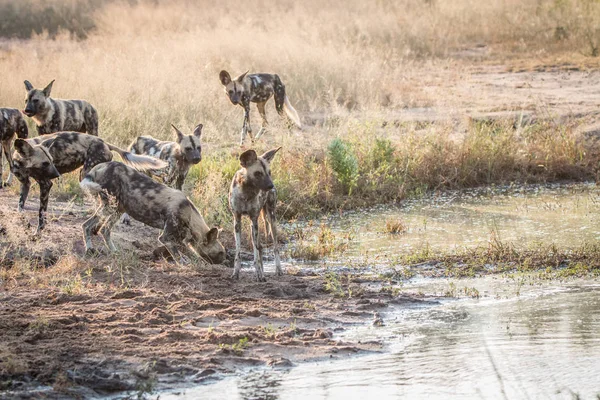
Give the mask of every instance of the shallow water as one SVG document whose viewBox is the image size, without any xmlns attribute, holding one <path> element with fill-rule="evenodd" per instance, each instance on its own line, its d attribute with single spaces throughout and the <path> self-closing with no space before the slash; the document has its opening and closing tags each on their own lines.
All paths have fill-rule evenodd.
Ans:
<svg viewBox="0 0 600 400">
<path fill-rule="evenodd" d="M 386 344 L 386 349 L 381 353 L 302 364 L 286 370 L 263 368 L 249 370 L 215 383 L 161 395 L 161 399 L 342 399 L 350 398 L 507 399 L 545 399 L 600 398 L 600 284 L 592 280 L 567 283 L 553 282 L 526 286 L 499 276 L 488 276 L 482 278 L 450 281 L 443 279 L 416 279 L 404 285 L 404 289 L 441 294 L 452 284 L 459 293 L 465 287 L 476 287 L 483 297 L 479 299 L 443 299 L 439 305 L 391 307 L 383 314 L 385 327 L 361 326 L 337 335 L 339 339 L 353 341 L 379 340 Z M 350 264 L 351 257 L 367 253 L 409 253 L 425 245 L 439 250 L 486 245 L 492 233 L 502 240 L 525 246 L 538 242 L 562 246 L 577 246 L 583 242 L 600 240 L 600 191 L 594 184 L 581 185 L 485 189 L 453 193 L 403 203 L 402 207 L 385 207 L 323 219 L 336 233 L 355 232 L 343 260 Z M 408 227 L 408 231 L 400 235 L 383 234 L 386 220 L 400 218 Z"/>
<path fill-rule="evenodd" d="M 353 237 L 344 256 L 355 256 L 367 253 L 407 253 L 428 246 L 433 250 L 450 250 L 487 244 L 493 234 L 499 240 L 525 246 L 538 242 L 549 243 L 570 247 L 579 245 L 584 241 L 600 241 L 600 188 L 593 184 L 564 185 L 491 188 L 447 193 L 422 199 L 403 202 L 400 207 L 378 207 L 367 211 L 349 212 L 341 216 L 332 216 L 319 222 L 327 224 L 339 237 L 353 231 Z M 386 221 L 400 221 L 408 228 L 404 234 L 385 234 Z"/>
<path fill-rule="evenodd" d="M 468 399 L 473 398 L 496 399 L 556 399 L 593 398 L 600 394 L 600 286 L 583 282 L 573 285 L 534 287 L 525 290 L 521 296 L 508 299 L 454 300 L 435 306 L 396 309 L 383 315 L 386 326 L 379 328 L 368 326 L 348 331 L 342 338 L 367 340 L 384 339 L 390 351 L 385 353 L 312 363 L 301 364 L 289 370 L 257 369 L 207 385 L 172 394 L 163 394 L 160 399 L 304 399 L 389 398 Z"/>
</svg>

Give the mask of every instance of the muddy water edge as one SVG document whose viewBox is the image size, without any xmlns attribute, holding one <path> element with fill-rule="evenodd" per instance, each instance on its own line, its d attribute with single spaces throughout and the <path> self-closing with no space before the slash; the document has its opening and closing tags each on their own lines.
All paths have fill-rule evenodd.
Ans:
<svg viewBox="0 0 600 400">
<path fill-rule="evenodd" d="M 599 323 L 598 275 L 600 264 L 600 192 L 594 184 L 567 185 L 498 187 L 438 194 L 404 202 L 400 207 L 387 206 L 281 225 L 290 239 L 286 246 L 288 275 L 259 284 L 251 281 L 251 262 L 244 263 L 245 281 L 230 282 L 228 268 L 216 267 L 201 271 L 158 264 L 142 269 L 109 270 L 102 259 L 88 269 L 91 276 L 53 290 L 41 289 L 2 293 L 3 346 L 1 352 L 5 377 L 0 398 L 46 397 L 125 398 L 133 396 L 171 398 L 340 398 L 362 393 L 385 398 L 403 394 L 439 398 L 455 397 L 516 398 L 570 398 L 572 393 L 586 398 L 597 394 Z M 75 212 L 66 215 L 68 227 L 85 216 Z M 79 236 L 65 227 L 62 236 Z M 265 270 L 271 276 L 274 264 L 268 261 Z"/>
<path fill-rule="evenodd" d="M 371 355 L 365 352 L 350 358 L 334 356 L 293 366 L 245 368 L 219 382 L 163 393 L 164 399 L 221 398 L 239 399 L 256 398 L 283 399 L 310 398 L 423 398 L 597 398 L 600 394 L 600 261 L 597 253 L 600 236 L 600 191 L 595 184 L 498 187 L 447 193 L 407 202 L 400 207 L 380 207 L 286 226 L 289 232 L 301 232 L 289 246 L 290 254 L 302 254 L 302 247 L 330 246 L 335 249 L 321 260 L 289 260 L 288 268 L 297 268 L 299 275 L 317 273 L 325 276 L 327 289 L 341 297 L 353 297 L 352 289 L 342 281 L 359 282 L 363 290 L 390 294 L 394 298 L 423 299 L 409 302 L 382 301 L 373 311 L 374 320 L 354 326 L 336 326 L 333 338 L 341 343 L 381 343 L 381 349 Z M 457 270 L 462 272 L 469 263 L 482 264 L 466 273 L 457 273 L 451 266 L 458 264 Z M 506 260 L 492 260 L 507 253 L 513 254 Z M 548 251 L 557 253 L 555 257 L 547 257 Z"/>
</svg>

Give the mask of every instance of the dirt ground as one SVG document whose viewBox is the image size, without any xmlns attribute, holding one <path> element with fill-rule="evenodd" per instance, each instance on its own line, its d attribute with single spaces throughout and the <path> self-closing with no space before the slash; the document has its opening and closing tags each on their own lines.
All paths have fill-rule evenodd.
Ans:
<svg viewBox="0 0 600 400">
<path fill-rule="evenodd" d="M 37 223 L 38 194 L 33 189 L 24 214 L 16 213 L 17 190 L 14 186 L 0 191 L 0 398 L 83 398 L 95 395 L 129 391 L 133 393 L 202 382 L 247 366 L 289 367 L 298 362 L 326 357 L 343 358 L 360 352 L 383 351 L 385 343 L 346 343 L 332 339 L 334 332 L 359 324 L 377 324 L 376 312 L 392 304 L 402 305 L 427 300 L 410 297 L 398 297 L 351 280 L 341 284 L 353 287 L 351 298 L 338 298 L 326 290 L 326 279 L 296 268 L 289 268 L 284 277 L 268 276 L 268 283 L 255 283 L 251 268 L 245 268 L 239 281 L 230 280 L 231 269 L 227 266 L 177 265 L 151 257 L 159 231 L 134 222 L 130 227 L 119 225 L 114 233 L 114 240 L 121 249 L 121 256 L 105 255 L 90 259 L 84 257 L 81 225 L 93 206 L 50 198 L 49 222 L 42 239 L 33 240 L 31 236 Z M 419 90 L 407 93 L 419 105 L 397 112 L 398 119 L 404 121 L 461 121 L 467 118 L 515 116 L 577 118 L 592 129 L 596 125 L 600 100 L 600 71 L 559 65 L 538 70 L 491 66 L 427 71 L 399 83 L 407 87 L 418 85 Z M 231 234 L 225 231 L 222 242 L 231 250 L 233 244 Z"/>
<path fill-rule="evenodd" d="M 288 268 L 288 274 L 282 277 L 268 276 L 268 283 L 255 283 L 251 269 L 245 268 L 239 281 L 230 280 L 231 269 L 226 266 L 182 266 L 151 258 L 158 231 L 135 223 L 130 227 L 119 225 L 114 241 L 131 257 L 105 255 L 90 259 L 84 258 L 80 227 L 91 205 L 79 205 L 51 200 L 49 213 L 52 217 L 42 240 L 30 240 L 35 224 L 37 198 L 33 195 L 23 216 L 16 212 L 16 197 L 10 188 L 0 191 L 0 215 L 3 226 L 0 247 L 3 255 L 0 296 L 0 398 L 82 398 L 125 391 L 141 393 L 156 389 L 199 383 L 248 366 L 289 367 L 298 362 L 328 357 L 341 358 L 361 352 L 381 351 L 384 343 L 346 343 L 332 339 L 333 333 L 358 323 L 373 323 L 375 312 L 390 305 L 421 301 L 411 297 L 396 297 L 349 282 L 343 284 L 355 286 L 353 298 L 339 299 L 326 291 L 324 278 Z"/>
</svg>

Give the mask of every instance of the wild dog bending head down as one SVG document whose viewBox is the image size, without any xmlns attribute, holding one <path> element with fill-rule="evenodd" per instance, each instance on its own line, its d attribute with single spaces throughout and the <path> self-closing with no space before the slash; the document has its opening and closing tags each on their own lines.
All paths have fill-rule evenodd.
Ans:
<svg viewBox="0 0 600 400">
<path fill-rule="evenodd" d="M 165 161 L 167 164 L 166 170 L 153 171 L 153 174 L 161 177 L 164 183 L 177 189 L 182 190 L 183 184 L 191 166 L 200 162 L 202 158 L 201 137 L 203 125 L 199 124 L 195 128 L 192 134 L 188 135 L 183 134 L 179 129 L 172 125 L 175 135 L 175 141 L 161 141 L 149 136 L 142 136 L 137 138 L 130 144 L 129 149 L 131 153 L 151 156 Z"/>
<path fill-rule="evenodd" d="M 225 249 L 218 240 L 219 232 L 217 228 L 209 228 L 196 208 L 182 192 L 159 183 L 139 172 L 118 162 L 108 162 L 96 166 L 87 173 L 80 186 L 99 198 L 101 206 L 91 218 L 84 223 L 83 228 L 87 252 L 94 252 L 90 235 L 100 232 L 109 248 L 113 251 L 117 250 L 111 240 L 111 229 L 123 212 L 127 212 L 133 218 L 148 225 L 163 230 L 158 239 L 167 249 L 175 260 L 181 259 L 180 250 L 184 252 L 190 248 L 207 260 L 213 263 L 222 263 L 225 259 Z"/>
<path fill-rule="evenodd" d="M 262 211 L 269 228 L 273 242 L 277 276 L 282 274 L 277 236 L 275 211 L 277 195 L 271 176 L 270 164 L 280 147 L 266 152 L 260 158 L 254 150 L 248 150 L 240 155 L 240 163 L 242 168 L 236 172 L 231 185 L 229 195 L 229 201 L 234 220 L 234 230 L 236 245 L 233 279 L 238 279 L 241 266 L 240 252 L 241 248 L 241 220 L 243 215 L 247 215 L 252 220 L 252 238 L 254 253 L 254 264 L 258 281 L 265 281 L 264 276 L 262 246 L 259 240 L 258 218 Z"/>
<path fill-rule="evenodd" d="M 253 143 L 255 139 L 253 135 L 249 117 L 250 109 L 250 102 L 255 102 L 262 119 L 262 124 L 261 128 L 256 136 L 256 140 L 266 131 L 268 124 L 265 111 L 265 103 L 274 95 L 276 109 L 280 117 L 286 115 L 289 120 L 299 128 L 301 128 L 301 123 L 298 114 L 291 104 L 286 94 L 285 87 L 281 80 L 277 74 L 267 74 L 261 73 L 248 75 L 248 70 L 233 80 L 227 71 L 222 70 L 219 77 L 222 84 L 228 97 L 233 104 L 242 106 L 244 109 L 244 120 L 241 133 L 240 146 L 242 146 L 247 133 Z"/>
<path fill-rule="evenodd" d="M 0 140 L 2 147 L 2 151 L 9 165 L 9 174 L 6 183 L 6 185 L 10 185 L 12 181 L 13 177 L 12 173 L 10 169 L 12 165 L 12 144 L 15 138 L 15 134 L 19 138 L 24 139 L 28 137 L 28 128 L 24 120 L 20 111 L 16 109 L 6 108 L 0 108 Z M 3 171 L 2 155 L 0 153 L 0 189 L 4 186 L 2 179 Z"/>
<path fill-rule="evenodd" d="M 28 80 L 24 81 L 26 92 L 25 106 L 23 113 L 35 121 L 39 135 L 49 134 L 61 131 L 68 131 L 83 132 L 97 136 L 98 134 L 98 117 L 97 112 L 91 104 L 83 100 L 64 100 L 51 98 L 50 95 L 54 81 L 50 82 L 44 89 L 36 89 Z"/>
<path fill-rule="evenodd" d="M 46 214 L 50 189 L 53 185 L 52 180 L 65 173 L 71 172 L 83 166 L 83 175 L 96 165 L 113 159 L 111 151 L 118 151 L 124 162 L 143 170 L 164 168 L 166 163 L 155 158 L 131 154 L 117 147 L 105 142 L 98 137 L 76 132 L 62 132 L 56 134 L 40 136 L 26 140 L 18 139 L 14 143 L 16 150 L 12 167 L 13 174 L 21 182 L 21 190 L 19 202 L 19 211 L 23 211 L 30 187 L 30 177 L 39 183 L 40 189 L 40 204 L 37 234 L 41 233 L 46 223 L 45 213 Z"/>
</svg>

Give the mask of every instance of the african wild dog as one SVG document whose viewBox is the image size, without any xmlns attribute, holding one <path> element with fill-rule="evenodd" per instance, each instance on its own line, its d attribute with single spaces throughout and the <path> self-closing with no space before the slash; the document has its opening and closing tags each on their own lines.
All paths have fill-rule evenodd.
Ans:
<svg viewBox="0 0 600 400">
<path fill-rule="evenodd" d="M 35 89 L 29 81 L 25 80 L 24 82 L 27 93 L 26 100 L 26 105 L 23 113 L 34 120 L 37 126 L 38 134 L 43 135 L 63 131 L 71 131 L 87 133 L 96 136 L 98 135 L 98 116 L 94 106 L 83 100 L 66 100 L 50 98 L 50 94 L 54 80 L 47 85 L 43 90 Z"/>
<path fill-rule="evenodd" d="M 127 212 L 131 217 L 152 227 L 163 230 L 158 239 L 166 248 L 174 259 L 186 261 L 181 255 L 178 247 L 182 250 L 191 249 L 206 260 L 218 264 L 225 260 L 225 249 L 218 240 L 219 232 L 217 228 L 209 228 L 196 208 L 182 192 L 157 182 L 144 174 L 118 162 L 109 162 L 98 165 L 88 172 L 80 183 L 80 186 L 98 198 L 101 205 L 94 215 L 83 224 L 84 239 L 87 253 L 95 253 L 91 240 L 91 235 L 100 232 L 111 251 L 117 251 L 111 239 L 111 230 L 123 212 Z"/>
<path fill-rule="evenodd" d="M 30 178 L 34 179 L 40 185 L 40 201 L 38 227 L 36 233 L 40 234 L 46 223 L 45 214 L 47 210 L 49 192 L 53 185 L 52 180 L 62 174 L 73 171 L 83 166 L 81 177 L 96 165 L 105 162 L 111 161 L 113 156 L 111 150 L 119 153 L 124 162 L 142 170 L 165 168 L 165 163 L 155 158 L 138 155 L 134 155 L 104 141 L 98 137 L 76 132 L 61 132 L 56 134 L 40 136 L 26 140 L 16 139 L 12 170 L 14 176 L 21 182 L 21 189 L 18 207 L 19 211 L 23 211 L 30 187 Z"/>
<path fill-rule="evenodd" d="M 183 184 L 189 170 L 192 165 L 197 164 L 201 161 L 201 143 L 200 141 L 203 125 L 199 124 L 195 128 L 192 135 L 183 135 L 173 124 L 172 126 L 176 135 L 176 142 L 160 141 L 148 136 L 143 136 L 139 137 L 132 142 L 129 147 L 129 151 L 133 154 L 147 155 L 155 157 L 165 161 L 168 165 L 164 171 L 152 171 L 153 174 L 162 176 L 162 180 L 166 185 L 173 186 L 178 190 L 182 190 Z"/>
<path fill-rule="evenodd" d="M 276 109 L 280 116 L 284 116 L 284 110 L 288 118 L 299 128 L 301 128 L 300 118 L 287 97 L 284 85 L 277 74 L 268 74 L 260 73 L 247 75 L 248 71 L 233 80 L 229 73 L 224 70 L 220 72 L 220 81 L 224 85 L 226 94 L 234 106 L 238 104 L 244 108 L 244 120 L 241 133 L 240 146 L 242 146 L 247 133 L 249 134 L 252 142 L 260 137 L 265 131 L 268 125 L 265 112 L 265 103 L 274 95 Z M 250 112 L 250 102 L 257 103 L 257 107 L 262 119 L 262 126 L 255 138 L 253 137 L 249 114 Z"/>
<path fill-rule="evenodd" d="M 275 212 L 277 193 L 271 178 L 270 164 L 279 148 L 268 151 L 258 158 L 255 150 L 248 150 L 240 155 L 240 163 L 242 167 L 234 176 L 229 193 L 229 202 L 234 218 L 234 229 L 236 245 L 233 279 L 238 279 L 241 266 L 240 252 L 241 244 L 241 219 L 243 215 L 249 216 L 252 222 L 252 238 L 254 253 L 254 264 L 258 281 L 265 281 L 263 267 L 263 257 L 262 246 L 259 241 L 258 220 L 259 216 L 262 212 L 270 231 L 273 242 L 277 276 L 282 274 L 277 236 Z"/>
<path fill-rule="evenodd" d="M 15 138 L 15 133 L 18 138 L 24 139 L 28 137 L 28 128 L 19 110 L 10 108 L 0 108 L 0 139 L 4 156 L 8 162 L 9 168 L 9 175 L 5 184 L 2 180 L 3 171 L 2 156 L 0 152 L 0 188 L 6 185 L 10 185 L 13 179 L 12 172 L 10 171 L 12 164 L 12 145 Z"/>
</svg>

